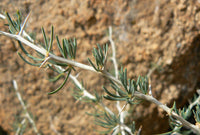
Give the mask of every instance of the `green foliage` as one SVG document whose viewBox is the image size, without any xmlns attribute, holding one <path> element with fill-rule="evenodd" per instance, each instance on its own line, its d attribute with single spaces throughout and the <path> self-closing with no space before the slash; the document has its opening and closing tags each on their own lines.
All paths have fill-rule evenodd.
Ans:
<svg viewBox="0 0 200 135">
<path fill-rule="evenodd" d="M 97 131 L 102 134 L 107 134 L 116 129 L 114 128 L 120 123 L 119 116 L 118 118 L 115 114 L 111 114 L 104 112 L 106 111 L 101 112 L 103 111 L 96 110 L 96 112 L 91 114 L 88 113 L 88 115 L 90 115 L 94 117 L 95 119 L 94 123 L 97 125 L 102 127 L 106 129 L 105 131 Z"/>
<path fill-rule="evenodd" d="M 181 127 L 182 125 L 180 122 L 175 119 L 170 115 L 169 114 L 170 122 L 171 126 L 177 127 Z M 171 110 L 171 112 L 176 112 L 174 113 L 179 114 L 179 110 L 178 112 L 175 101 Z"/>
<path fill-rule="evenodd" d="M 6 11 L 5 15 L 8 22 L 8 24 L 5 24 L 9 26 L 9 30 L 12 34 L 16 34 L 21 30 L 21 26 L 22 22 L 21 13 L 18 11 L 17 11 L 15 20 L 14 21 Z"/>
<path fill-rule="evenodd" d="M 103 127 L 105 130 L 98 131 L 99 133 L 104 134 L 110 134 L 108 133 L 115 134 L 121 134 L 120 131 L 120 127 L 124 127 L 123 128 L 127 125 L 124 125 L 124 123 L 121 123 L 120 120 L 120 116 L 113 113 L 106 112 L 106 110 L 101 111 L 101 110 L 95 108 L 95 113 L 86 113 L 89 115 L 93 116 L 95 118 L 94 123 L 99 126 Z M 126 130 L 127 135 L 131 134 L 130 133 L 130 132 L 135 133 L 136 129 L 135 128 L 135 123 L 134 121 L 128 126 L 126 126 L 130 128 L 130 130 L 128 133 Z"/>
<path fill-rule="evenodd" d="M 200 106 L 198 104 L 196 107 L 196 112 L 193 110 L 194 115 L 196 123 L 200 123 Z"/>
<path fill-rule="evenodd" d="M 73 94 L 74 98 L 78 100 L 80 100 L 84 102 L 91 103 L 91 102 L 94 103 L 100 103 L 102 99 L 102 95 L 101 97 L 96 91 L 94 91 L 95 95 L 93 98 L 91 96 L 87 95 L 88 94 L 90 94 L 84 89 L 82 89 L 87 87 L 82 83 L 82 87 L 79 87 L 75 82 L 74 85 L 75 85 L 77 89 L 72 91 L 75 92 Z M 86 93 L 88 93 L 86 94 L 85 93 Z"/>
<path fill-rule="evenodd" d="M 66 40 L 68 39 L 63 39 L 62 42 L 63 46 L 62 44 L 62 48 L 58 37 L 59 36 L 56 36 L 57 44 L 58 47 L 61 53 L 64 58 L 69 58 L 74 60 L 76 57 L 77 42 L 75 38 L 72 40 L 73 39 Z"/>
<path fill-rule="evenodd" d="M 172 108 L 171 109 L 171 113 L 172 111 L 176 113 L 186 120 L 188 120 L 192 118 L 194 118 L 196 122 L 197 125 L 198 125 L 197 123 L 200 123 L 200 108 L 199 103 L 200 105 L 199 99 L 199 95 L 195 94 L 190 105 L 189 103 L 189 106 L 186 106 L 181 109 L 177 109 L 175 101 Z M 191 129 L 187 129 L 183 128 L 183 126 L 181 122 L 174 118 L 170 115 L 169 117 L 170 122 L 170 126 L 172 130 L 172 131 L 165 133 L 161 134 L 164 135 L 166 135 L 174 133 L 180 133 L 186 135 L 190 135 L 192 133 Z"/>
<path fill-rule="evenodd" d="M 139 76 L 137 81 L 136 85 L 139 86 L 139 87 L 141 89 L 137 90 L 144 94 L 146 95 L 148 92 L 149 84 L 147 76 L 143 77 Z"/>
<path fill-rule="evenodd" d="M 133 121 L 131 125 L 131 129 L 132 133 L 135 133 L 136 129 L 135 125 L 135 121 Z"/>
<path fill-rule="evenodd" d="M 28 124 L 26 120 L 27 119 L 23 119 L 19 117 L 15 116 L 15 120 L 12 125 L 13 131 L 18 132 L 18 135 L 23 135 L 25 132 L 27 128 Z"/>
<path fill-rule="evenodd" d="M 96 63 L 96 67 L 93 62 L 88 58 L 89 63 L 91 64 L 96 71 L 100 71 L 104 70 L 104 69 L 106 62 L 107 58 L 106 60 L 107 56 L 108 44 L 107 44 L 103 46 L 103 51 L 99 44 L 97 44 L 98 49 L 94 48 L 93 51 L 93 56 L 94 56 Z"/>
<path fill-rule="evenodd" d="M 65 78 L 63 83 L 55 90 L 51 92 L 47 93 L 49 94 L 53 94 L 57 92 L 62 89 L 65 84 L 67 81 L 71 72 L 71 69 L 68 69 L 66 70 L 67 74 L 66 78 Z"/>
<path fill-rule="evenodd" d="M 26 63 L 33 66 L 37 66 L 39 67 L 44 66 L 46 58 L 49 57 L 49 53 L 51 53 L 53 54 L 52 48 L 53 44 L 54 31 L 54 27 L 52 25 L 51 30 L 51 34 L 49 40 L 50 38 L 49 42 L 44 29 L 42 26 L 42 32 L 44 40 L 44 45 L 41 46 L 47 51 L 47 52 L 46 56 L 42 55 L 41 53 L 37 52 L 37 56 L 39 57 L 36 57 L 27 52 L 20 41 L 18 41 L 20 47 L 22 51 L 28 58 L 32 59 L 33 62 L 31 62 L 24 57 L 23 57 L 21 53 L 18 52 L 19 55 L 22 60 Z M 71 69 L 76 70 L 70 65 L 62 63 L 57 63 L 59 62 L 50 59 L 46 65 L 45 67 L 50 67 L 50 69 L 51 69 L 58 72 L 59 74 L 59 75 L 52 79 L 50 79 L 51 81 L 56 80 L 56 81 L 60 79 L 64 74 L 62 73 L 67 73 L 66 77 L 65 77 L 64 81 L 57 89 L 53 91 L 48 93 L 49 94 L 53 94 L 57 92 L 61 89 L 63 88 L 67 81 L 71 72 Z M 70 39 L 69 40 L 65 39 L 63 39 L 63 49 L 61 46 L 59 41 L 58 36 L 56 36 L 57 44 L 58 47 L 60 52 L 64 57 L 65 58 L 75 59 L 76 55 L 77 43 L 75 37 L 74 40 Z M 22 22 L 21 15 L 18 11 L 17 13 L 17 19 L 15 20 L 12 19 L 8 13 L 6 13 L 6 15 L 9 25 L 10 32 L 14 34 L 18 33 L 21 29 L 21 24 Z M 53 65 L 57 65 L 61 66 L 67 70 L 61 72 L 61 71 L 54 67 Z M 44 61 L 44 63 L 41 62 Z"/>
<path fill-rule="evenodd" d="M 148 88 L 148 81 L 147 77 L 140 77 L 139 75 L 137 82 L 134 80 L 127 79 L 127 69 L 123 70 L 123 68 L 121 68 L 121 71 L 119 73 L 119 78 L 122 84 L 123 88 L 123 89 L 115 83 L 114 82 L 110 80 L 112 89 L 116 92 L 118 93 L 116 94 L 114 94 L 109 91 L 106 87 L 103 87 L 104 91 L 108 94 L 107 95 L 103 97 L 109 100 L 116 101 L 125 101 L 129 103 L 130 104 L 137 104 L 139 100 L 138 98 L 134 96 L 135 91 L 141 91 L 142 93 L 147 94 Z M 139 86 L 139 90 L 138 89 Z"/>
</svg>

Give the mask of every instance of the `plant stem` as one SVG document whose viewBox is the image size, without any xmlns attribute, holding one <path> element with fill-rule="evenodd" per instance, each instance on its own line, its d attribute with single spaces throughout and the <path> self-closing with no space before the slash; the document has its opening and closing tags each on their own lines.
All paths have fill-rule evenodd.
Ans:
<svg viewBox="0 0 200 135">
<path fill-rule="evenodd" d="M 25 115 L 26 117 L 32 125 L 32 126 L 34 130 L 37 135 L 40 135 L 40 133 L 39 133 L 35 123 L 33 119 L 32 119 L 30 114 L 29 113 L 25 104 L 22 98 L 20 93 L 19 93 L 17 84 L 15 80 L 13 80 L 14 89 L 15 89 L 17 97 L 19 100 L 22 106 L 24 111 L 25 111 Z"/>
<path fill-rule="evenodd" d="M 111 45 L 112 51 L 112 55 L 111 59 L 113 62 L 115 73 L 115 78 L 118 79 L 119 73 L 118 68 L 118 64 L 116 58 L 116 47 L 114 42 L 112 38 L 112 28 L 113 27 L 109 26 L 109 40 Z M 120 102 L 121 101 L 116 101 L 116 107 L 118 110 L 120 118 L 120 121 L 123 125 L 124 121 L 124 120 L 126 116 L 124 111 L 124 107 L 121 107 Z M 125 134 L 124 129 L 120 126 L 119 125 L 121 132 L 122 135 Z M 119 96 L 119 94 L 117 91 L 116 94 L 117 95 Z"/>
<path fill-rule="evenodd" d="M 21 122 L 17 129 L 16 133 L 15 134 L 15 135 L 19 135 L 20 131 L 21 131 L 22 127 L 26 122 L 27 119 L 25 117 Z"/>
</svg>

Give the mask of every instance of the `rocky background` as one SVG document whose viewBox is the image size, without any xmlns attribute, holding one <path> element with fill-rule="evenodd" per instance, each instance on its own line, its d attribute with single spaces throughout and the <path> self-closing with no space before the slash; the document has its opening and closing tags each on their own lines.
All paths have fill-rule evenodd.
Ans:
<svg viewBox="0 0 200 135">
<path fill-rule="evenodd" d="M 43 26 L 49 36 L 51 25 L 55 27 L 55 32 L 60 38 L 67 38 L 76 37 L 78 44 L 77 61 L 88 64 L 87 59 L 92 57 L 92 49 L 98 43 L 103 44 L 108 43 L 108 27 L 112 25 L 113 31 L 113 39 L 116 45 L 117 51 L 117 57 L 119 65 L 128 69 L 128 78 L 135 78 L 140 75 L 151 74 L 151 79 L 153 96 L 163 103 L 171 107 L 175 100 L 178 107 L 183 107 L 193 95 L 200 86 L 200 52 L 200 0 L 116 0 L 36 0 L 2 0 L 0 4 L 1 13 L 8 11 L 12 17 L 17 10 L 21 11 L 24 17 L 31 11 L 31 16 L 26 29 L 27 32 L 34 34 L 38 42 L 43 42 L 41 27 Z M 89 104 L 78 102 L 73 98 L 72 93 L 74 86 L 70 80 L 59 93 L 49 96 L 47 93 L 57 88 L 62 82 L 62 80 L 55 83 L 51 83 L 46 79 L 53 73 L 47 70 L 40 70 L 24 63 L 16 53 L 20 50 L 17 42 L 1 35 L 0 38 L 0 129 L 11 135 L 15 133 L 13 129 L 13 124 L 17 122 L 17 118 L 23 117 L 23 109 L 13 89 L 12 80 L 16 80 L 18 84 L 20 92 L 34 118 L 38 129 L 45 135 L 49 134 L 53 135 L 56 134 L 52 128 L 52 124 L 56 130 L 62 134 L 72 135 L 89 134 L 93 135 L 98 133 L 93 130 L 98 128 L 93 123 L 93 118 L 84 113 L 94 111 Z M 168 119 L 165 113 L 154 105 L 146 102 L 139 105 L 130 107 L 132 110 L 131 119 L 136 121 L 137 130 L 142 124 L 142 134 L 151 134 L 167 132 L 169 128 Z M 89 91 L 97 90 L 99 93 L 103 93 L 101 85 L 106 83 L 107 80 L 90 72 L 76 69 L 81 72 L 79 80 L 84 80 Z M 0 19 L 0 30 L 6 31 L 9 29 L 4 25 L 7 21 Z M 24 134 L 34 134 L 33 129 L 28 126 Z"/>
</svg>

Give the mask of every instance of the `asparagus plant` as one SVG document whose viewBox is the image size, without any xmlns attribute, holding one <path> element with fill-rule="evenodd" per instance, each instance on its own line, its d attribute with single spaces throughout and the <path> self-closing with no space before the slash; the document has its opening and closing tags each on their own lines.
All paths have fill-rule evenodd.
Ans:
<svg viewBox="0 0 200 135">
<path fill-rule="evenodd" d="M 131 125 L 127 125 L 124 120 L 128 116 L 125 109 L 128 104 L 136 104 L 142 101 L 146 101 L 156 104 L 158 108 L 160 108 L 166 112 L 169 116 L 171 124 L 173 130 L 169 133 L 176 132 L 181 132 L 181 128 L 184 127 L 190 132 L 192 132 L 196 134 L 200 134 L 200 129 L 199 125 L 200 121 L 199 97 L 197 96 L 190 106 L 181 110 L 176 108 L 176 104 L 171 108 L 163 104 L 153 97 L 151 93 L 151 88 L 149 83 L 149 79 L 146 75 L 145 77 L 139 76 L 137 80 L 132 79 L 128 79 L 127 75 L 128 73 L 127 69 L 122 68 L 118 72 L 118 65 L 116 59 L 116 55 L 114 42 L 112 39 L 112 27 L 109 28 L 109 36 L 110 46 L 108 44 L 101 46 L 99 45 L 92 50 L 95 62 L 88 58 L 88 65 L 80 63 L 76 61 L 76 56 L 77 44 L 76 39 L 67 39 L 65 38 L 60 41 L 58 35 L 54 36 L 54 26 L 51 27 L 51 31 L 50 38 L 47 37 L 44 28 L 41 29 L 43 36 L 44 40 L 44 44 L 36 44 L 35 42 L 24 30 L 30 16 L 30 13 L 25 19 L 22 23 L 22 18 L 20 12 L 17 12 L 17 17 L 13 19 L 6 11 L 5 16 L 1 14 L 1 18 L 5 19 L 6 18 L 8 22 L 9 32 L 0 31 L 0 34 L 16 40 L 17 40 L 22 51 L 29 59 L 25 58 L 22 53 L 18 53 L 22 60 L 26 63 L 40 68 L 47 67 L 57 73 L 58 75 L 51 79 L 51 81 L 56 81 L 65 76 L 64 82 L 56 89 L 48 93 L 49 95 L 59 92 L 70 78 L 74 83 L 78 89 L 74 91 L 74 97 L 78 100 L 82 101 L 91 102 L 99 105 L 104 109 L 96 109 L 94 114 L 89 114 L 95 117 L 95 124 L 99 125 L 105 128 L 105 131 L 99 131 L 102 133 L 112 133 L 113 135 L 120 134 L 124 135 L 128 134 L 132 135 L 138 133 L 139 135 L 141 128 L 137 131 L 135 128 L 135 122 L 133 121 Z M 80 83 L 76 77 L 71 74 L 72 72 L 76 72 L 76 68 L 79 68 L 90 71 L 103 76 L 108 79 L 111 87 L 111 89 L 104 86 L 103 85 L 103 89 L 107 95 L 100 95 L 96 92 L 92 94 L 85 89 L 83 84 Z M 115 76 L 109 73 L 106 66 L 108 58 L 108 53 L 112 53 L 111 59 L 113 62 L 115 72 Z M 114 112 L 106 106 L 103 102 L 103 98 L 112 102 L 116 102 L 116 105 L 118 112 Z M 196 105 L 196 111 L 192 111 L 195 117 L 196 122 L 194 125 L 186 120 L 192 113 L 191 109 Z M 52 49 L 54 37 L 56 40 L 56 44 L 60 52 L 61 56 L 57 56 Z M 26 50 L 24 46 L 28 46 L 34 50 L 38 57 L 33 56 Z M 108 52 L 108 47 L 111 46 L 112 52 Z M 29 62 L 31 58 L 33 62 Z"/>
</svg>

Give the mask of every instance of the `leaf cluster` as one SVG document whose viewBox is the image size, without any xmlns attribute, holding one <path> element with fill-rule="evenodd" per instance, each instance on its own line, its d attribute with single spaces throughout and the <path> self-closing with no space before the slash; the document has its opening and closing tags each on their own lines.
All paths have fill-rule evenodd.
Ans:
<svg viewBox="0 0 200 135">
<path fill-rule="evenodd" d="M 74 85 L 75 85 L 77 89 L 73 90 L 73 95 L 75 99 L 80 100 L 84 102 L 90 103 L 93 102 L 91 103 L 96 103 L 96 104 L 101 102 L 102 100 L 102 96 L 100 96 L 95 90 L 94 92 L 94 96 L 95 94 L 94 98 L 92 98 L 86 94 L 85 95 L 86 90 L 83 88 L 86 88 L 86 85 L 83 84 L 83 81 L 81 86 L 83 87 L 79 87 L 75 82 Z"/>
<path fill-rule="evenodd" d="M 117 115 L 106 113 L 108 112 L 102 112 L 96 111 L 96 113 L 90 114 L 88 112 L 89 115 L 94 116 L 95 120 L 94 122 L 95 124 L 100 126 L 108 130 L 102 131 L 97 131 L 103 134 L 107 134 L 111 132 L 119 123 L 120 125 L 120 121 L 119 117 L 115 116 Z"/>
<path fill-rule="evenodd" d="M 193 112 L 195 119 L 196 123 L 200 124 L 200 105 L 197 105 L 196 107 L 196 111 L 193 110 Z"/>
<path fill-rule="evenodd" d="M 57 92 L 64 86 L 67 81 L 72 70 L 75 70 L 74 67 L 65 63 L 61 63 L 53 60 L 52 59 L 48 59 L 48 62 L 46 61 L 49 56 L 49 52 L 50 53 L 54 54 L 52 50 L 54 35 L 54 28 L 52 25 L 51 30 L 50 38 L 47 37 L 45 31 L 43 27 L 41 28 L 44 40 L 44 42 L 45 43 L 41 44 L 43 49 L 44 48 L 47 52 L 46 56 L 38 52 L 36 57 L 32 55 L 27 51 L 26 50 L 20 41 L 18 41 L 20 47 L 22 51 L 26 56 L 27 57 L 33 61 L 31 61 L 27 60 L 22 54 L 18 52 L 18 54 L 20 57 L 24 62 L 33 66 L 42 67 L 48 67 L 54 71 L 55 71 L 60 74 L 59 75 L 49 80 L 54 81 L 56 81 L 62 78 L 62 76 L 65 76 L 64 82 L 55 90 L 47 94 L 53 94 Z M 60 52 L 64 58 L 69 58 L 73 60 L 77 57 L 76 56 L 77 42 L 75 38 L 73 40 L 71 39 L 63 39 L 62 42 L 62 48 L 58 37 L 59 36 L 54 36 L 56 37 L 57 45 L 59 49 Z M 7 17 L 10 32 L 14 34 L 18 33 L 21 29 L 21 27 L 22 21 L 20 12 L 17 12 L 17 19 L 13 20 L 7 12 L 6 15 L 6 19 Z M 62 71 L 54 66 L 55 65 L 60 66 L 66 70 Z M 66 73 L 67 73 L 67 75 L 63 74 Z"/>
<path fill-rule="evenodd" d="M 190 108 L 188 108 L 184 107 L 181 111 L 181 109 L 177 109 L 176 104 L 176 103 L 175 101 L 172 108 L 171 109 L 171 113 L 172 111 L 179 115 L 185 119 L 187 119 L 191 116 L 192 112 L 191 112 Z M 170 122 L 171 126 L 181 127 L 182 125 L 180 122 L 175 119 L 170 115 L 169 118 L 170 118 Z"/>
<path fill-rule="evenodd" d="M 75 37 L 72 41 L 72 39 L 66 40 L 68 39 L 63 39 L 62 42 L 62 48 L 58 37 L 59 36 L 56 36 L 57 44 L 58 47 L 61 53 L 64 58 L 69 58 L 73 60 L 76 58 L 76 54 L 77 44 L 76 38 Z"/>
<path fill-rule="evenodd" d="M 22 123 L 22 119 L 23 120 L 21 117 L 17 116 L 15 116 L 15 120 L 12 125 L 13 131 L 18 132 L 19 135 L 23 135 L 25 132 L 28 126 L 28 123 L 26 119 L 24 123 Z"/>
<path fill-rule="evenodd" d="M 176 113 L 186 120 L 190 120 L 191 118 L 192 117 L 193 117 L 196 123 L 196 125 L 199 125 L 200 121 L 200 111 L 199 98 L 199 94 L 198 97 L 195 93 L 193 100 L 189 105 L 189 106 L 184 107 L 181 109 L 177 109 L 175 101 L 172 108 L 171 109 L 171 113 L 172 111 Z M 190 135 L 192 132 L 190 129 L 186 129 L 182 127 L 182 123 L 175 119 L 170 115 L 169 114 L 170 126 L 172 130 L 172 131 L 165 133 L 162 135 L 169 133 L 167 134 L 171 133 L 175 133 L 176 132 L 181 133 L 186 135 Z M 190 105 L 193 104 L 192 106 Z"/>
<path fill-rule="evenodd" d="M 108 44 L 104 45 L 102 49 L 98 43 L 97 45 L 98 49 L 94 48 L 93 49 L 93 55 L 95 59 L 96 65 L 88 58 L 88 60 L 89 62 L 96 71 L 101 71 L 105 69 L 105 68 L 107 57 Z"/>
<path fill-rule="evenodd" d="M 8 22 L 8 24 L 4 24 L 8 26 L 9 26 L 9 30 L 12 34 L 16 34 L 21 30 L 21 26 L 22 22 L 21 13 L 18 11 L 17 11 L 15 20 L 12 19 L 8 12 L 5 12 L 5 15 Z"/>
<path fill-rule="evenodd" d="M 147 94 L 148 88 L 148 81 L 147 77 L 138 77 L 137 81 L 136 81 L 133 79 L 127 79 L 127 69 L 123 70 L 123 68 L 121 68 L 121 71 L 119 73 L 119 78 L 123 87 L 123 88 L 121 87 L 117 84 L 110 80 L 112 89 L 118 94 L 114 94 L 109 91 L 106 87 L 103 87 L 104 91 L 108 94 L 107 95 L 103 97 L 109 100 L 116 101 L 125 101 L 131 104 L 135 104 L 139 102 L 134 102 L 140 100 L 134 96 L 135 91 L 140 91 L 145 94 Z"/>
</svg>

